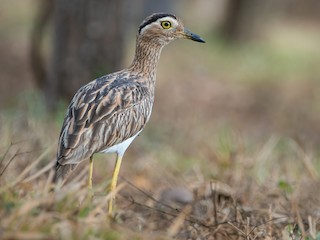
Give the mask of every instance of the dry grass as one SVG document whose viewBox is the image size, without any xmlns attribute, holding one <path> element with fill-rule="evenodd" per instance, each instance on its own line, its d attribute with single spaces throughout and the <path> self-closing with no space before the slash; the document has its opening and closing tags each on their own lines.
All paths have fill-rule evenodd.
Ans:
<svg viewBox="0 0 320 240">
<path fill-rule="evenodd" d="M 117 206 L 114 219 L 108 218 L 106 208 L 108 200 L 113 193 L 106 192 L 113 166 L 113 156 L 95 155 L 93 198 L 86 188 L 88 167 L 87 161 L 81 165 L 72 180 L 61 187 L 51 186 L 52 166 L 55 160 L 56 144 L 66 105 L 62 102 L 60 111 L 55 114 L 46 112 L 41 95 L 33 90 L 25 90 L 21 93 L 8 91 L 25 88 L 27 80 L 31 81 L 26 54 L 26 43 L 20 30 L 0 43 L 0 48 L 3 56 L 0 60 L 1 98 L 10 101 L 1 101 L 0 126 L 0 239 L 316 239 L 320 239 L 320 152 L 318 148 L 320 140 L 320 103 L 319 32 L 313 31 L 310 38 L 307 28 L 295 32 L 288 26 L 278 29 L 261 42 L 245 44 L 241 46 L 228 45 L 214 38 L 206 37 L 207 45 L 198 45 L 187 42 L 174 43 L 164 50 L 159 67 L 156 100 L 151 121 L 138 139 L 130 146 L 123 163 L 117 197 Z M 16 49 L 13 54 L 6 49 Z M 15 67 L 18 63 L 20 71 Z"/>
<path fill-rule="evenodd" d="M 181 239 L 295 239 L 303 238 L 316 239 L 319 235 L 319 202 L 315 193 L 319 188 L 319 184 L 311 184 L 310 180 L 303 183 L 294 190 L 286 183 L 282 182 L 277 189 L 258 186 L 249 181 L 242 181 L 240 186 L 235 190 L 216 182 L 211 182 L 193 189 L 195 193 L 195 200 L 183 206 L 180 201 L 167 203 L 156 199 L 160 193 L 142 190 L 131 184 L 119 185 L 124 188 L 118 197 L 118 208 L 115 219 L 108 219 L 105 208 L 109 196 L 105 194 L 98 194 L 92 199 L 87 191 L 85 178 L 79 178 L 60 189 L 50 192 L 50 181 L 53 173 L 30 180 L 24 179 L 21 174 L 17 176 L 17 181 L 1 186 L 1 239 L 85 239 L 89 238 L 102 239 L 130 239 L 134 237 L 138 239 L 164 239 L 174 237 Z M 100 184 L 94 189 L 97 193 L 104 192 L 106 184 Z M 27 178 L 33 178 L 33 174 Z M 35 169 L 29 168 L 30 172 Z"/>
</svg>

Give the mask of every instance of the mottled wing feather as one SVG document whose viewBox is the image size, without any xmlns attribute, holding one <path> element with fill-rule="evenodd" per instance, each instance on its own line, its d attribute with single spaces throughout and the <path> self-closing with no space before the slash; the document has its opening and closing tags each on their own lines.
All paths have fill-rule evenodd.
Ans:
<svg viewBox="0 0 320 240">
<path fill-rule="evenodd" d="M 149 119 L 151 111 L 153 99 L 153 95 L 146 86 L 139 82 L 133 81 L 132 77 L 120 72 L 100 78 L 84 86 L 77 92 L 68 108 L 67 114 L 65 118 L 59 140 L 58 155 L 58 161 L 60 165 L 69 164 L 75 164 L 89 157 L 96 152 L 101 151 L 125 140 L 133 136 L 142 129 Z"/>
</svg>

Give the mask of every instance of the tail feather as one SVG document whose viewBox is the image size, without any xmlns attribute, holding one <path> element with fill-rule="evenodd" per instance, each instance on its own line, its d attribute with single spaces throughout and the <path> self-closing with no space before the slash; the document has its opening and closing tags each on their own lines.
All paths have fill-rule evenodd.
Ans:
<svg viewBox="0 0 320 240">
<path fill-rule="evenodd" d="M 55 174 L 54 179 L 53 179 L 55 183 L 57 183 L 66 179 L 71 172 L 76 168 L 77 164 L 67 164 L 63 165 L 58 162 L 57 163 L 55 167 Z"/>
</svg>

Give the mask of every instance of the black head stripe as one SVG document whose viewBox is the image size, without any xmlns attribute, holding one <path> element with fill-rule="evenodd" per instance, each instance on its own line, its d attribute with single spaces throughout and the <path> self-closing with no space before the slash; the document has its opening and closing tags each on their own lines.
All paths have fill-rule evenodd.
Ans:
<svg viewBox="0 0 320 240">
<path fill-rule="evenodd" d="M 140 24 L 139 29 L 139 35 L 141 31 L 145 26 L 146 26 L 152 23 L 153 22 L 157 21 L 159 18 L 168 17 L 168 16 L 173 18 L 176 19 L 177 19 L 175 15 L 166 13 L 155 13 L 153 14 L 148 17 Z"/>
</svg>

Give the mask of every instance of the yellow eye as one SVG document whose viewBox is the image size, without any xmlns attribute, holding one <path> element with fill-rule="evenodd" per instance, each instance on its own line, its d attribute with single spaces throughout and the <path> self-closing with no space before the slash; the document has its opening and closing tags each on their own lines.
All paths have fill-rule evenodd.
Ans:
<svg viewBox="0 0 320 240">
<path fill-rule="evenodd" d="M 163 28 L 164 29 L 168 29 L 172 27 L 172 25 L 170 21 L 163 21 L 162 20 L 161 25 Z"/>
</svg>

